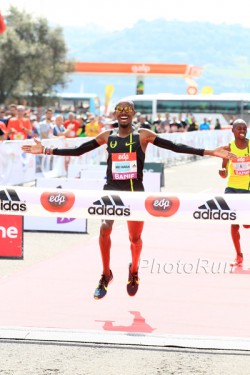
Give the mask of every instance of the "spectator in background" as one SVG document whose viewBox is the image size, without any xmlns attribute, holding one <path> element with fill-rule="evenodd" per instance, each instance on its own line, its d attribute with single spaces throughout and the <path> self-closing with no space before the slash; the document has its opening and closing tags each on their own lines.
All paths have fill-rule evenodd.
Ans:
<svg viewBox="0 0 250 375">
<path fill-rule="evenodd" d="M 0 141 L 6 140 L 8 137 L 8 133 L 6 128 L 6 124 L 4 122 L 0 121 Z"/>
<path fill-rule="evenodd" d="M 40 134 L 40 138 L 43 139 L 48 139 L 53 137 L 53 130 L 54 122 L 53 118 L 54 112 L 52 108 L 48 108 L 46 111 L 45 115 L 45 119 L 40 122 L 39 124 Z"/>
<path fill-rule="evenodd" d="M 147 114 L 148 115 L 145 115 L 146 122 L 147 121 L 150 125 L 151 127 L 152 125 L 152 121 L 151 116 Z"/>
<path fill-rule="evenodd" d="M 180 113 L 178 117 L 179 131 L 179 132 L 183 132 L 187 130 L 187 123 L 183 117 L 181 113 Z"/>
<path fill-rule="evenodd" d="M 28 138 L 40 137 L 39 126 L 36 115 L 32 114 L 31 116 L 30 114 L 30 120 L 32 127 L 32 131 L 31 135 L 28 136 Z"/>
<path fill-rule="evenodd" d="M 141 114 L 140 112 L 136 112 L 136 113 L 133 120 L 133 124 L 137 127 L 139 128 L 140 126 L 140 118 Z"/>
<path fill-rule="evenodd" d="M 8 136 L 6 125 L 6 121 L 5 110 L 2 106 L 2 108 L 0 108 L 0 140 L 3 141 L 1 140 L 5 140 L 9 137 Z"/>
<path fill-rule="evenodd" d="M 210 130 L 210 126 L 209 121 L 208 123 L 206 116 L 203 120 L 203 121 L 199 126 L 199 130 Z"/>
<path fill-rule="evenodd" d="M 6 119 L 6 115 L 4 107 L 0 108 L 0 122 L 4 123 L 6 126 L 6 121 L 7 123 Z"/>
<path fill-rule="evenodd" d="M 211 131 L 212 127 L 212 118 L 210 118 L 212 117 L 208 118 L 207 122 L 209 123 L 210 129 Z"/>
<path fill-rule="evenodd" d="M 17 116 L 16 115 L 16 105 L 12 105 L 14 106 L 10 108 L 10 111 L 5 111 L 5 108 L 3 107 L 0 108 L 0 139 L 1 141 L 10 139 L 9 138 L 9 132 L 7 129 L 7 125 L 9 118 Z M 11 110 L 11 108 L 13 108 L 13 110 Z"/>
<path fill-rule="evenodd" d="M 236 116 L 231 116 L 230 120 L 229 121 L 229 125 L 233 126 L 234 121 L 236 120 Z"/>
<path fill-rule="evenodd" d="M 188 132 L 192 131 L 196 131 L 199 130 L 199 126 L 194 116 L 191 117 L 191 121 L 188 125 L 187 130 Z"/>
<path fill-rule="evenodd" d="M 151 126 L 149 122 L 146 120 L 146 116 L 144 115 L 140 115 L 140 123 L 139 128 L 142 128 L 151 130 Z"/>
<path fill-rule="evenodd" d="M 171 133 L 176 132 L 178 132 L 180 125 L 178 121 L 176 116 L 173 116 L 172 121 L 170 123 L 170 131 Z"/>
<path fill-rule="evenodd" d="M 89 118 L 89 123 L 87 123 L 85 129 L 85 133 L 87 137 L 95 137 L 100 133 L 99 126 L 98 122 L 96 120 L 94 115 L 91 115 Z"/>
<path fill-rule="evenodd" d="M 191 114 L 187 113 L 186 114 L 185 121 L 187 125 L 187 126 L 192 123 L 192 119 L 193 117 Z"/>
<path fill-rule="evenodd" d="M 28 138 L 28 136 L 31 136 L 32 132 L 32 126 L 30 121 L 29 118 L 25 117 L 25 107 L 21 105 L 20 105 L 18 106 L 17 107 L 17 114 L 15 117 L 11 117 L 8 119 L 8 123 L 7 128 L 10 141 L 11 140 L 23 140 Z"/>
<path fill-rule="evenodd" d="M 153 122 L 152 125 L 151 130 L 155 131 L 156 133 L 160 133 L 164 132 L 162 130 L 161 123 L 162 125 L 161 113 L 160 115 L 158 112 L 157 117 Z"/>
<path fill-rule="evenodd" d="M 221 129 L 221 125 L 219 120 L 217 117 L 216 120 L 214 130 L 220 130 Z"/>
<path fill-rule="evenodd" d="M 105 121 L 103 116 L 98 116 L 97 118 L 97 122 L 99 126 L 99 132 L 101 132 L 105 130 Z"/>
<path fill-rule="evenodd" d="M 8 112 L 7 110 L 5 121 L 7 127 L 8 123 L 8 122 L 10 118 L 18 116 L 17 115 L 17 105 L 15 104 L 10 104 L 8 108 Z"/>
<path fill-rule="evenodd" d="M 60 136 L 68 137 L 69 132 L 70 133 L 74 126 L 74 124 L 69 124 L 67 130 L 64 126 L 64 119 L 62 115 L 57 115 L 55 118 L 55 122 L 53 126 L 53 136 L 57 137 Z"/>
<path fill-rule="evenodd" d="M 86 112 L 86 117 L 85 124 L 86 124 L 90 122 L 90 117 L 94 115 L 93 114 L 89 112 Z"/>
<path fill-rule="evenodd" d="M 64 121 L 64 126 L 66 130 L 69 126 L 70 124 L 70 132 L 67 133 L 67 137 L 70 138 L 78 137 L 77 136 L 77 132 L 80 127 L 80 123 L 79 122 L 76 118 L 74 113 L 73 112 L 69 112 L 68 115 L 68 119 Z"/>
<path fill-rule="evenodd" d="M 170 121 L 171 123 L 170 115 L 167 111 L 165 114 L 165 118 L 162 122 L 161 124 L 162 132 L 165 133 L 165 132 L 169 133 L 170 131 Z"/>
<path fill-rule="evenodd" d="M 77 132 L 77 136 L 80 137 L 86 137 L 85 130 L 86 125 L 85 124 L 85 119 L 81 116 L 80 116 L 77 118 L 80 124 L 80 127 Z"/>
</svg>

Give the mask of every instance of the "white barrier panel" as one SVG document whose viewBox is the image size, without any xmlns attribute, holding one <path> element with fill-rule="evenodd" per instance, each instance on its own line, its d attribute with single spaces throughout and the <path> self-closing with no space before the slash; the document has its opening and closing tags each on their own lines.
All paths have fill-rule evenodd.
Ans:
<svg viewBox="0 0 250 375">
<path fill-rule="evenodd" d="M 33 144 L 34 140 L 31 139 L 23 141 L 5 141 L 0 143 L 0 185 L 11 185 L 22 184 L 26 182 L 34 180 L 38 177 L 65 177 L 67 174 L 68 165 L 87 165 L 91 166 L 99 164 L 107 160 L 106 144 L 90 152 L 78 157 L 67 156 L 69 157 L 40 155 L 39 156 L 23 153 L 20 147 L 24 144 Z M 168 139 L 177 143 L 184 143 L 191 146 L 201 148 L 211 149 L 228 144 L 232 138 L 232 134 L 231 130 L 222 130 L 212 131 L 201 131 L 178 133 L 171 133 L 161 134 L 161 137 Z M 185 162 L 192 159 L 193 155 L 180 154 L 148 144 L 145 162 L 161 162 L 165 163 L 172 162 Z M 41 142 L 47 147 L 57 147 L 62 148 L 75 147 L 89 140 L 89 138 L 59 138 L 45 139 Z"/>
<path fill-rule="evenodd" d="M 248 196 L 244 194 L 210 195 L 198 194 L 179 194 L 160 192 L 156 193 L 152 192 L 97 191 L 89 191 L 42 188 L 22 187 L 14 187 L 0 186 L 0 214 L 30 216 L 53 217 L 62 217 L 85 218 L 101 218 L 121 220 L 153 221 L 192 222 L 205 222 L 239 224 L 248 224 L 250 220 L 249 214 L 250 210 L 250 200 Z"/>
<path fill-rule="evenodd" d="M 99 179 L 97 175 L 96 178 L 88 178 L 90 177 L 84 178 L 50 178 L 46 179 L 42 178 L 38 178 L 36 186 L 39 187 L 54 188 L 58 188 L 60 184 L 60 189 L 65 189 L 70 190 L 74 189 L 89 190 L 95 190 L 102 191 L 106 181 L 103 176 Z M 143 179 L 143 183 L 145 191 L 152 192 L 160 192 L 160 182 L 161 174 L 158 172 L 149 173 L 145 173 Z"/>
<path fill-rule="evenodd" d="M 85 190 L 102 190 L 104 185 L 106 181 L 106 172 L 107 166 L 102 165 L 92 166 L 86 166 L 82 167 L 79 165 L 69 165 L 69 171 L 68 176 L 76 178 L 77 175 L 82 183 L 82 188 Z M 161 191 L 161 173 L 157 172 L 145 172 L 143 178 L 143 183 L 145 191 Z"/>
<path fill-rule="evenodd" d="M 0 185 L 13 185 L 22 183 L 26 181 L 31 181 L 35 179 L 36 171 L 36 156 L 30 154 L 26 154 L 21 151 L 21 147 L 22 143 L 18 141 L 1 142 L 0 145 Z"/>
<path fill-rule="evenodd" d="M 57 217 L 49 217 L 27 216 L 24 217 L 24 230 L 37 231 L 55 232 L 72 233 L 87 233 L 87 222 L 86 218 L 82 218 L 62 217 L 58 213 Z M 73 179 L 69 180 L 56 178 L 57 179 L 50 179 L 40 178 L 36 180 L 36 187 L 47 188 L 70 189 L 82 189 L 83 187 L 81 181 L 77 179 Z"/>
</svg>

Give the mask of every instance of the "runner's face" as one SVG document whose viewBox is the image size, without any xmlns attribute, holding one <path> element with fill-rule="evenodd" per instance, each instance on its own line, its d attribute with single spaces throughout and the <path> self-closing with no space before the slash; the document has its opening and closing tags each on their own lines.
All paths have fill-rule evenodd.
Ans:
<svg viewBox="0 0 250 375">
<path fill-rule="evenodd" d="M 115 110 L 115 116 L 118 122 L 119 126 L 126 127 L 131 124 L 135 113 L 134 107 L 128 102 L 121 102 L 117 104 Z"/>
<path fill-rule="evenodd" d="M 238 125 L 234 128 L 233 129 L 233 133 L 235 137 L 235 139 L 239 139 L 241 140 L 246 138 L 247 130 L 247 126 L 244 124 L 240 124 Z"/>
</svg>

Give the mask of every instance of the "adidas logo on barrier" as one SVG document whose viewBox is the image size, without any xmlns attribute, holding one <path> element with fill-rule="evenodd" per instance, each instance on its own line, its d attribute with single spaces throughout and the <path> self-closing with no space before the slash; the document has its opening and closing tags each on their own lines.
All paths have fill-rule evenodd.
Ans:
<svg viewBox="0 0 250 375">
<path fill-rule="evenodd" d="M 121 199 L 118 195 L 111 195 L 109 196 L 107 195 L 102 197 L 98 200 L 92 203 L 94 205 L 88 208 L 88 213 L 91 215 L 106 215 L 125 216 L 130 216 L 130 209 L 124 205 L 123 201 Z"/>
<path fill-rule="evenodd" d="M 207 201 L 202 205 L 198 207 L 198 210 L 193 213 L 193 217 L 198 220 L 202 220 L 200 219 L 207 220 L 236 220 L 236 212 L 232 212 L 226 201 L 225 201 L 223 197 L 215 197 L 215 198 Z"/>
<path fill-rule="evenodd" d="M 7 189 L 5 190 L 1 190 L 0 193 L 0 210 L 3 211 L 12 211 L 19 212 L 17 211 L 23 212 L 27 210 L 26 204 L 20 202 L 20 199 L 18 195 L 14 189 Z"/>
</svg>

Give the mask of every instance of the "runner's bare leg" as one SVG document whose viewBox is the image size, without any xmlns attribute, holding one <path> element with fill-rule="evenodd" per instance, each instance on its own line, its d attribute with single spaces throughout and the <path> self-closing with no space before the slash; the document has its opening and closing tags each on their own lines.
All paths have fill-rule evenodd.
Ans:
<svg viewBox="0 0 250 375">
<path fill-rule="evenodd" d="M 99 244 L 101 253 L 103 268 L 103 272 L 105 276 L 109 276 L 110 274 L 110 256 L 111 242 L 111 238 L 110 238 L 114 221 L 112 220 L 103 220 L 100 229 Z"/>
<path fill-rule="evenodd" d="M 143 229 L 144 223 L 143 221 L 128 221 L 127 224 L 128 225 L 129 237 L 131 244 L 130 249 L 131 247 L 132 262 L 131 269 L 131 273 L 135 273 L 138 272 L 138 266 L 142 249 L 142 243 L 141 234 Z"/>
</svg>

